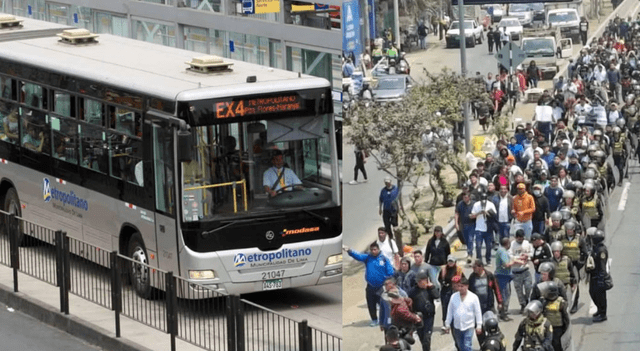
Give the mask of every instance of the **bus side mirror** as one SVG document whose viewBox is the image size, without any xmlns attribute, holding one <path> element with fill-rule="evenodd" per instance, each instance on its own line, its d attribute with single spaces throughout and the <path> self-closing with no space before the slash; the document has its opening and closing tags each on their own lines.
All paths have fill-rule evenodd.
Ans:
<svg viewBox="0 0 640 351">
<path fill-rule="evenodd" d="M 178 139 L 178 162 L 189 162 L 193 160 L 193 147 L 195 144 L 192 137 L 192 134 L 188 125 L 181 125 L 177 133 Z"/>
</svg>

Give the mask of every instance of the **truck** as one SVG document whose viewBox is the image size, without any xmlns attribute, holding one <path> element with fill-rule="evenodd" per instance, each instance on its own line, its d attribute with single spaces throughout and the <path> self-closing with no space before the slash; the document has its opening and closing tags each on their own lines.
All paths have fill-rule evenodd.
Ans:
<svg viewBox="0 0 640 351">
<path fill-rule="evenodd" d="M 580 42 L 580 33 L 579 29 L 580 17 L 578 11 L 574 8 L 564 8 L 562 9 L 553 9 L 547 11 L 546 20 L 546 24 L 551 28 L 560 28 L 561 38 L 572 38 L 574 42 Z"/>
<path fill-rule="evenodd" d="M 562 58 L 570 58 L 573 52 L 573 44 L 571 38 L 561 38 L 560 28 L 556 27 L 554 28 L 547 28 L 525 29 L 523 33 L 523 38 L 521 42 L 521 49 L 526 53 L 526 58 L 522 64 L 525 68 L 529 65 L 531 61 L 535 61 L 536 64 L 543 73 L 543 78 L 555 76 L 559 70 Z"/>
</svg>

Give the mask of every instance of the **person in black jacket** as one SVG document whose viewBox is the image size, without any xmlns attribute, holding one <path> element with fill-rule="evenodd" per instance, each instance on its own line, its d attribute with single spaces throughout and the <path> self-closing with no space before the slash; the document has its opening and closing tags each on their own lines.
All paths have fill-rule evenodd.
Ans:
<svg viewBox="0 0 640 351">
<path fill-rule="evenodd" d="M 427 242 L 424 252 L 424 261 L 430 264 L 429 275 L 430 280 L 439 291 L 441 287 L 438 281 L 438 277 L 443 266 L 447 264 L 447 258 L 451 253 L 450 245 L 444 236 L 442 227 L 438 225 L 434 227 L 434 234 Z"/>
<path fill-rule="evenodd" d="M 612 283 L 610 275 L 607 269 L 608 251 L 604 243 L 604 231 L 598 229 L 592 237 L 593 248 L 591 254 L 593 265 L 587 264 L 587 271 L 590 275 L 589 286 L 589 293 L 594 303 L 597 307 L 597 311 L 593 316 L 593 322 L 601 322 L 607 320 L 607 302 L 606 291 L 612 287 Z M 607 286 L 608 281 L 611 285 Z"/>
<path fill-rule="evenodd" d="M 409 293 L 409 297 L 412 299 L 414 312 L 421 312 L 423 322 L 422 326 L 418 328 L 418 335 L 420 339 L 422 347 L 422 351 L 430 351 L 431 347 L 431 338 L 434 322 L 436 309 L 434 300 L 439 298 L 440 294 L 439 290 L 430 280 L 428 275 L 424 273 L 419 273 L 417 276 L 417 286 Z"/>
<path fill-rule="evenodd" d="M 541 263 L 551 261 L 552 255 L 550 247 L 544 240 L 540 233 L 534 233 L 531 238 L 531 242 L 534 248 L 534 252 L 531 260 L 534 264 L 536 283 L 540 282 L 540 278 L 539 267 Z"/>
<path fill-rule="evenodd" d="M 545 231 L 545 223 L 550 216 L 550 212 L 549 201 L 543 193 L 543 186 L 540 184 L 535 184 L 533 187 L 533 191 L 535 206 L 535 211 L 532 218 L 533 232 L 543 234 Z"/>
</svg>

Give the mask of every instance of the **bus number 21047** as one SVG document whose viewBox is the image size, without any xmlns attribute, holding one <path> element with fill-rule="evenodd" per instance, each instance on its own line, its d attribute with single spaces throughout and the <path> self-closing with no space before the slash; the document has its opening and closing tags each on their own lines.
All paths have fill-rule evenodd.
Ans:
<svg viewBox="0 0 640 351">
<path fill-rule="evenodd" d="M 274 279 L 279 278 L 283 278 L 285 270 L 276 270 L 278 271 L 274 271 L 264 272 L 262 274 L 262 280 Z"/>
</svg>

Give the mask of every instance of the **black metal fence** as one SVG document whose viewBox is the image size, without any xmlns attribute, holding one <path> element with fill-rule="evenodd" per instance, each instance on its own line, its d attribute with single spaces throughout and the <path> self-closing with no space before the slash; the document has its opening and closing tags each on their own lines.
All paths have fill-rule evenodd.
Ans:
<svg viewBox="0 0 640 351">
<path fill-rule="evenodd" d="M 299 322 L 233 295 L 224 295 L 205 286 L 194 283 L 121 255 L 67 236 L 65 232 L 52 230 L 4 212 L 0 211 L 0 263 L 13 269 L 14 291 L 19 292 L 18 271 L 58 287 L 60 292 L 60 311 L 69 315 L 69 293 L 114 311 L 114 324 L 116 337 L 121 337 L 120 319 L 121 315 L 168 334 L 172 350 L 176 350 L 176 338 L 207 350 L 234 351 L 342 351 L 342 338 L 308 326 L 307 320 Z"/>
</svg>

